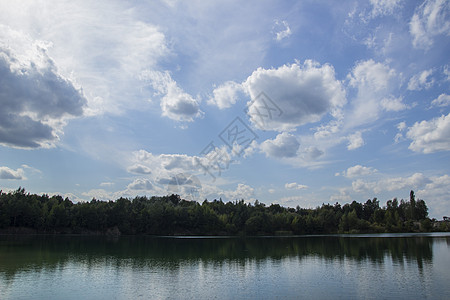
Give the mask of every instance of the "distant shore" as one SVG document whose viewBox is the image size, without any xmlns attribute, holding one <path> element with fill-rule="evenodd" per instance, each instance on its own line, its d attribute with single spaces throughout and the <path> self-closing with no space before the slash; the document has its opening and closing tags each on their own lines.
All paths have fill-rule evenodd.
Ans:
<svg viewBox="0 0 450 300">
<path fill-rule="evenodd" d="M 70 234 L 115 236 L 128 235 L 175 236 L 282 236 L 324 234 L 351 234 L 450 231 L 450 222 L 447 217 L 443 222 L 428 218 L 428 208 L 424 200 L 416 199 L 412 190 L 409 201 L 393 199 L 388 201 L 385 206 L 381 206 L 377 198 L 361 203 L 355 201 L 342 205 L 338 203 L 322 205 L 313 209 L 298 207 L 294 208 L 284 207 L 278 204 L 265 205 L 257 200 L 253 203 L 247 203 L 243 200 L 224 202 L 220 199 L 211 201 L 205 200 L 201 203 L 182 199 L 178 195 L 126 198 L 120 198 L 115 201 L 100 201 L 94 198 L 89 202 L 73 203 L 70 199 L 59 196 L 38 195 L 27 193 L 23 188 L 7 193 L 0 192 L 0 234 Z"/>
</svg>

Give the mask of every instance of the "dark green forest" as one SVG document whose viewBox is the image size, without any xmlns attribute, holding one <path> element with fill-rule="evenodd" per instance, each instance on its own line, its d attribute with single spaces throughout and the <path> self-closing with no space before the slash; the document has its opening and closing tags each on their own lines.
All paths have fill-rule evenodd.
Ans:
<svg viewBox="0 0 450 300">
<path fill-rule="evenodd" d="M 313 209 L 297 207 L 288 208 L 275 204 L 267 206 L 257 200 L 251 205 L 243 200 L 225 203 L 221 200 L 199 202 L 182 200 L 179 195 L 144 197 L 138 196 L 133 199 L 121 198 L 114 201 L 101 201 L 93 199 L 89 202 L 73 202 L 60 196 L 39 195 L 27 193 L 22 187 L 15 191 L 6 193 L 0 191 L 0 233 L 50 233 L 83 234 L 107 234 L 116 235 L 120 234 L 173 235 L 265 235 L 361 233 L 408 232 L 446 231 L 450 229 L 447 223 L 436 223 L 428 218 L 428 209 L 424 200 L 416 200 L 412 190 L 409 201 L 395 199 L 387 201 L 386 205 L 381 207 L 377 198 L 361 203 L 354 201 L 349 204 L 325 204 Z"/>
</svg>

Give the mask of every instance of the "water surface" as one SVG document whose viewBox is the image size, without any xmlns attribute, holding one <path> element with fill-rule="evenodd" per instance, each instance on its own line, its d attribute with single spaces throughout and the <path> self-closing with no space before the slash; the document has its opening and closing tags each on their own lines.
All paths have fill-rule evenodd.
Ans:
<svg viewBox="0 0 450 300">
<path fill-rule="evenodd" d="M 0 236 L 0 299 L 297 299 L 301 298 L 310 299 L 393 299 L 450 299 L 450 234 L 385 234 L 381 235 L 350 235 L 285 237 L 231 238 L 120 237 L 115 239 L 104 237 L 62 236 Z"/>
</svg>

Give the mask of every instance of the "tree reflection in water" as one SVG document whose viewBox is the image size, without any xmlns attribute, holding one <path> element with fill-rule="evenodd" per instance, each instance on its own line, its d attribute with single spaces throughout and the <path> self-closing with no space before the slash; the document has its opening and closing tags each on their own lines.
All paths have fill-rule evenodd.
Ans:
<svg viewBox="0 0 450 300">
<path fill-rule="evenodd" d="M 6 279 L 13 278 L 16 273 L 24 271 L 55 270 L 62 268 L 69 263 L 82 264 L 90 268 L 100 265 L 110 265 L 120 268 L 125 267 L 175 270 L 186 264 L 198 263 L 219 265 L 231 262 L 245 265 L 249 261 L 257 263 L 268 259 L 276 261 L 286 258 L 296 258 L 300 261 L 306 258 L 314 257 L 326 260 L 340 261 L 349 260 L 356 262 L 369 262 L 375 264 L 386 264 L 388 259 L 397 264 L 416 261 L 419 269 L 423 269 L 424 264 L 432 263 L 433 255 L 433 243 L 439 240 L 450 245 L 450 237 L 439 238 L 428 235 L 391 235 L 343 236 L 264 237 L 245 238 L 161 237 L 134 236 L 117 238 L 76 236 L 0 236 L 0 276 Z"/>
</svg>

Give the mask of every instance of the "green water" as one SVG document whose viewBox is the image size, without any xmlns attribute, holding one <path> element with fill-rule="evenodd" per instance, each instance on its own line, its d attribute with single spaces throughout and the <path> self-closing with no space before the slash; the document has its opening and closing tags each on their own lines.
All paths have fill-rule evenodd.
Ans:
<svg viewBox="0 0 450 300">
<path fill-rule="evenodd" d="M 118 238 L 69 236 L 0 236 L 0 299 L 303 299 L 450 299 L 450 234 L 387 234 L 379 235 L 238 238 L 188 238 L 122 237 Z"/>
</svg>

